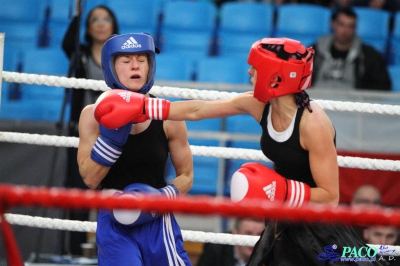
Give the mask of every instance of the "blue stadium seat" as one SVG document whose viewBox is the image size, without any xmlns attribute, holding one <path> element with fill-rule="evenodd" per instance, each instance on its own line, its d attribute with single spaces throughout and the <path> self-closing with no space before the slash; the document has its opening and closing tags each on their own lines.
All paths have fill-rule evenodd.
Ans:
<svg viewBox="0 0 400 266">
<path fill-rule="evenodd" d="M 193 65 L 191 60 L 184 56 L 180 54 L 172 53 L 161 53 L 156 55 L 156 66 L 157 64 L 155 77 L 157 82 L 159 80 L 182 81 L 191 81 L 193 74 Z"/>
<path fill-rule="evenodd" d="M 130 33 L 135 33 L 146 32 L 150 34 L 155 40 L 157 36 L 156 36 L 158 24 L 158 16 L 155 4 L 150 0 L 142 1 L 144 0 L 120 0 L 116 1 L 108 1 L 108 7 L 116 14 L 121 34 Z"/>
<path fill-rule="evenodd" d="M 274 6 L 265 4 L 253 2 L 227 2 L 222 5 L 220 11 L 220 23 L 217 32 L 218 43 L 217 43 L 218 55 L 247 55 L 252 44 L 256 41 L 262 38 L 273 35 L 273 30 Z"/>
<path fill-rule="evenodd" d="M 50 13 L 51 11 L 50 16 L 51 22 L 57 24 L 68 25 L 71 21 L 74 15 L 75 9 L 75 3 L 70 1 L 49 0 Z"/>
<path fill-rule="evenodd" d="M 202 57 L 197 60 L 195 75 L 196 73 L 196 81 L 201 82 L 229 83 L 234 84 L 249 84 L 250 77 L 247 71 L 249 68 L 249 66 L 244 58 L 239 58 L 224 56 L 218 56 L 214 57 Z"/>
<path fill-rule="evenodd" d="M 399 92 L 400 92 L 400 65 L 390 65 L 388 66 L 388 70 L 392 83 L 392 91 Z"/>
<path fill-rule="evenodd" d="M 46 0 L 37 0 L 33 1 L 19 0 L 0 0 L 0 25 L 3 23 L 13 23 L 38 22 L 42 19 L 46 5 Z"/>
<path fill-rule="evenodd" d="M 400 65 L 400 12 L 396 12 L 393 16 L 393 28 L 392 33 L 389 38 L 390 45 L 390 49 L 388 59 L 389 57 L 389 63 L 395 65 Z"/>
<path fill-rule="evenodd" d="M 7 44 L 5 44 L 4 49 L 4 53 L 3 70 L 5 71 L 9 71 L 16 72 L 17 70 L 17 65 L 19 61 L 19 51 L 12 46 Z"/>
<path fill-rule="evenodd" d="M 16 23 L 14 22 L 10 23 L 4 22 L 0 22 L 0 32 L 5 32 L 5 47 L 12 47 L 19 50 L 26 50 L 36 48 L 38 44 L 38 39 L 40 27 L 40 22 L 24 22 Z"/>
<path fill-rule="evenodd" d="M 220 163 L 220 159 L 210 157 L 194 156 L 193 160 L 194 162 L 194 181 L 193 186 L 189 194 L 199 194 L 216 195 L 217 191 L 217 188 Z M 215 118 L 213 119 L 207 119 L 199 121 L 186 121 L 187 128 L 189 133 L 199 131 L 207 131 L 220 132 L 222 125 L 222 118 Z M 214 139 L 198 138 L 189 137 L 189 144 L 197 146 L 211 146 L 216 147 L 220 146 L 219 141 Z"/>
<path fill-rule="evenodd" d="M 50 8 L 50 19 L 48 27 L 49 27 L 49 37 L 50 39 L 49 46 L 54 47 L 61 47 L 63 38 L 67 30 L 68 26 L 72 20 L 72 16 L 74 15 L 74 3 L 70 1 L 51 0 L 49 4 Z M 80 23 L 84 23 L 83 18 Z"/>
<path fill-rule="evenodd" d="M 58 47 L 62 47 L 62 42 L 68 28 L 68 25 L 65 25 L 61 23 L 60 24 L 54 23 L 50 23 L 49 28 L 49 36 L 50 40 L 49 43 L 49 47 L 57 48 Z"/>
<path fill-rule="evenodd" d="M 161 51 L 168 52 L 174 52 L 183 54 L 189 56 L 193 59 L 200 56 L 207 56 L 211 51 L 211 49 L 215 32 L 217 13 L 217 9 L 215 4 L 211 2 L 191 1 L 170 1 L 165 3 L 163 17 L 163 21 L 160 28 L 160 41 Z"/>
<path fill-rule="evenodd" d="M 285 4 L 277 7 L 277 18 L 275 36 L 278 37 L 285 37 L 295 39 L 301 41 L 305 46 L 309 46 L 316 42 L 320 36 L 330 33 L 331 11 L 329 8 L 317 5 L 307 4 Z"/>
<path fill-rule="evenodd" d="M 40 26 L 41 21 L 45 15 L 46 0 L 31 1 L 19 0 L 0 0 L 0 32 L 6 32 L 6 42 L 13 46 L 23 48 L 25 49 L 33 47 L 37 45 Z"/>
<path fill-rule="evenodd" d="M 357 15 L 357 27 L 356 32 L 359 37 L 367 44 L 372 46 L 383 55 L 386 56 L 390 30 L 389 29 L 391 16 L 389 12 L 384 10 L 373 9 L 368 7 L 355 7 L 354 10 Z"/>
<path fill-rule="evenodd" d="M 61 47 L 56 48 L 39 48 L 25 51 L 23 57 L 23 72 L 27 73 L 36 74 L 66 76 L 68 71 L 69 61 L 61 49 Z M 64 88 L 38 85 L 32 85 L 24 84 L 23 100 L 33 100 L 38 99 L 42 100 L 46 99 L 50 101 L 62 101 L 64 93 Z"/>
</svg>

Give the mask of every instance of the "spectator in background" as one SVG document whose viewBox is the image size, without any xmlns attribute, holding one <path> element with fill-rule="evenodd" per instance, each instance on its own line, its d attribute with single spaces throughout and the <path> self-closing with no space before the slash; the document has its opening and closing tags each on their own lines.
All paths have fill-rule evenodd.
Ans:
<svg viewBox="0 0 400 266">
<path fill-rule="evenodd" d="M 204 246 L 202 255 L 200 257 L 197 266 L 244 266 L 248 261 L 252 252 L 253 247 L 245 246 L 238 246 L 207 243 Z M 237 219 L 233 228 L 232 233 L 235 234 L 245 235 L 260 236 L 265 226 L 264 221 L 247 218 L 242 219 Z"/>
<path fill-rule="evenodd" d="M 364 185 L 362 185 L 356 189 L 356 190 L 353 195 L 352 199 L 350 203 L 350 206 L 354 208 L 365 207 L 369 207 L 380 206 L 382 201 L 382 197 L 381 193 L 375 186 L 368 184 Z M 364 239 L 364 232 L 365 226 L 358 225 L 354 225 L 353 227 L 356 233 L 359 237 L 360 239 Z"/>
<path fill-rule="evenodd" d="M 393 248 L 386 247 L 384 246 L 391 245 L 397 245 L 398 237 L 399 232 L 397 228 L 392 226 L 370 226 L 365 228 L 363 232 L 364 239 L 366 243 L 376 245 L 381 245 L 378 249 L 380 254 L 375 257 L 381 261 L 385 260 L 390 266 L 400 266 L 400 258 L 392 255 L 394 250 Z"/>
<path fill-rule="evenodd" d="M 77 42 L 80 33 L 79 30 L 80 16 L 83 11 L 79 5 L 81 1 L 76 0 L 75 5 L 75 14 L 63 39 L 62 47 L 65 53 L 70 60 L 70 68 L 69 76 L 80 78 L 103 80 L 103 73 L 101 67 L 101 50 L 105 41 L 109 39 L 112 34 L 118 34 L 118 26 L 116 18 L 113 12 L 105 6 L 98 6 L 90 10 L 85 22 L 86 29 L 84 37 L 86 44 L 80 43 L 77 47 Z M 69 125 L 68 132 L 69 136 L 78 137 L 78 125 L 80 113 L 85 106 L 95 101 L 101 92 L 81 89 L 70 89 L 70 96 L 71 104 Z M 68 148 L 67 177 L 65 183 L 65 187 L 87 189 L 86 185 L 84 184 L 80 175 L 77 163 L 77 148 Z M 74 255 L 81 255 L 80 243 L 86 242 L 86 233 L 76 232 L 70 232 L 70 252 Z M 89 218 L 89 211 L 77 211 L 75 210 L 70 212 L 69 219 L 87 221 Z"/>
<path fill-rule="evenodd" d="M 370 226 L 365 229 L 363 233 L 364 239 L 368 244 L 385 245 L 395 245 L 396 242 L 398 238 L 398 230 L 396 227 L 390 226 Z"/>
<path fill-rule="evenodd" d="M 363 185 L 358 188 L 355 192 L 352 199 L 351 204 L 352 207 L 358 207 L 363 206 L 363 207 L 367 206 L 376 205 L 381 205 L 381 197 L 382 199 L 381 193 L 375 186 L 367 184 L 368 185 Z"/>
<path fill-rule="evenodd" d="M 336 10 L 332 17 L 332 25 L 333 33 L 319 38 L 316 44 L 313 45 L 315 52 L 313 80 L 313 87 L 322 88 L 327 88 L 339 90 L 357 89 L 366 90 L 391 90 L 391 81 L 387 69 L 386 61 L 380 53 L 372 47 L 364 43 L 356 34 L 357 15 L 351 7 L 344 7 Z"/>
<path fill-rule="evenodd" d="M 353 6 L 362 6 L 369 7 L 374 9 L 378 9 L 385 10 L 391 12 L 396 12 L 400 10 L 400 0 L 353 0 Z"/>
<path fill-rule="evenodd" d="M 353 2 L 353 0 L 333 0 L 332 2 L 331 0 L 331 5 L 330 7 L 334 9 L 338 9 L 340 8 L 352 6 Z"/>
</svg>

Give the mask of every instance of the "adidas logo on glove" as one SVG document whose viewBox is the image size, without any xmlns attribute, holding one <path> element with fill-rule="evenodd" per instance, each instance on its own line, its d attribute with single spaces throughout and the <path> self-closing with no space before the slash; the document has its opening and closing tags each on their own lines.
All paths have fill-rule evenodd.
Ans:
<svg viewBox="0 0 400 266">
<path fill-rule="evenodd" d="M 131 92 L 122 92 L 117 94 L 120 95 L 126 102 L 130 102 L 130 100 Z"/>
<path fill-rule="evenodd" d="M 268 197 L 271 201 L 274 201 L 276 188 L 276 183 L 274 180 L 272 183 L 264 187 L 263 188 L 263 189 Z"/>
</svg>

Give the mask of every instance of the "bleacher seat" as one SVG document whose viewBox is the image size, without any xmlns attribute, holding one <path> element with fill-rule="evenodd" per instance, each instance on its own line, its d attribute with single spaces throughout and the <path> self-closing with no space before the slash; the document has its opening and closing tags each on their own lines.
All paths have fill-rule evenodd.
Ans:
<svg viewBox="0 0 400 266">
<path fill-rule="evenodd" d="M 281 5 L 276 8 L 277 12 L 277 17 L 275 35 L 277 37 L 285 37 L 295 39 L 300 41 L 307 47 L 315 43 L 320 36 L 330 33 L 331 11 L 329 8 L 317 5 L 309 4 L 284 4 L 286 5 Z"/>
<path fill-rule="evenodd" d="M 38 74 L 62 76 L 66 76 L 68 71 L 69 61 L 59 46 L 58 48 L 39 48 L 25 51 L 23 55 L 23 72 L 34 74 Z M 24 100 L 45 99 L 52 101 L 59 101 L 63 99 L 64 92 L 63 88 L 40 85 L 34 85 L 24 84 L 24 89 L 23 96 Z"/>
<path fill-rule="evenodd" d="M 245 58 L 240 57 L 236 58 L 232 56 L 217 56 L 215 57 L 204 57 L 197 60 L 195 75 L 196 75 L 196 81 L 201 82 L 229 83 L 234 84 L 249 84 L 250 77 L 247 71 L 249 68 Z"/>
<path fill-rule="evenodd" d="M 189 193 L 195 195 L 201 194 L 214 195 L 217 195 L 219 173 L 220 170 L 223 171 L 223 169 L 220 163 L 220 159 L 211 157 L 193 156 L 194 172 L 194 179 L 193 186 Z M 222 125 L 222 119 L 218 118 L 212 119 L 207 119 L 199 121 L 186 121 L 188 132 L 204 131 L 220 132 Z M 192 145 L 199 146 L 216 147 L 220 146 L 220 141 L 213 139 L 199 138 L 189 137 L 189 144 Z M 221 175 L 220 178 L 224 178 Z"/>
<path fill-rule="evenodd" d="M 49 37 L 50 39 L 49 46 L 54 47 L 61 47 L 63 39 L 66 33 L 68 26 L 72 20 L 74 13 L 74 7 L 75 9 L 74 3 L 69 1 L 65 1 L 51 0 L 49 4 L 50 8 L 50 19 L 48 27 L 49 29 Z M 83 19 L 81 22 L 82 23 Z"/>
<path fill-rule="evenodd" d="M 6 45 L 5 43 L 4 50 L 3 71 L 10 71 L 14 72 L 17 70 L 17 66 L 19 58 L 19 51 L 12 46 L 7 44 Z"/>
<path fill-rule="evenodd" d="M 53 86 L 22 84 L 22 95 L 21 99 L 15 100 L 10 100 L 8 96 L 11 84 L 5 87 L 5 96 L 0 115 L 1 119 L 17 119 L 55 122 L 59 120 L 63 102 L 65 89 L 60 87 L 51 87 Z M 34 49 L 27 49 L 22 56 L 23 73 L 40 74 L 65 76 L 68 68 L 68 61 L 60 48 L 56 49 L 48 48 L 38 48 Z"/>
<path fill-rule="evenodd" d="M 399 92 L 400 92 L 400 65 L 390 65 L 388 66 L 388 70 L 392 83 L 392 91 Z"/>
<path fill-rule="evenodd" d="M 0 0 L 0 25 L 3 23 L 11 23 L 18 22 L 16 23 L 29 22 L 38 22 L 43 16 L 46 4 L 46 0 L 37 0 L 33 1 L 19 0 Z"/>
<path fill-rule="evenodd" d="M 390 42 L 389 61 L 390 64 L 396 65 L 400 65 L 400 11 L 393 14 L 393 26 L 392 33 L 389 38 Z"/>
<path fill-rule="evenodd" d="M 222 4 L 220 10 L 220 23 L 217 29 L 217 44 L 218 54 L 223 56 L 232 55 L 247 56 L 250 48 L 253 43 L 258 40 L 273 35 L 274 6 L 262 3 L 250 2 L 227 2 Z"/>
<path fill-rule="evenodd" d="M 137 33 L 146 32 L 150 34 L 155 40 L 156 38 L 158 23 L 158 16 L 155 4 L 150 0 L 142 1 L 144 0 L 120 0 L 116 1 L 108 1 L 108 7 L 116 14 L 119 26 L 120 34 L 133 33 Z"/>
<path fill-rule="evenodd" d="M 22 51 L 23 50 L 32 49 L 37 47 L 39 38 L 40 22 L 36 22 L 6 23 L 0 22 L 0 32 L 5 32 L 5 46 L 14 48 Z"/>
<path fill-rule="evenodd" d="M 5 42 L 15 47 L 25 48 L 30 48 L 37 45 L 41 19 L 43 18 L 45 10 L 45 0 L 32 1 L 18 0 L 12 1 L 4 0 L 0 0 L 0 32 L 6 32 L 6 37 Z"/>
<path fill-rule="evenodd" d="M 201 56 L 205 56 L 210 54 L 215 31 L 217 14 L 217 9 L 215 4 L 211 2 L 191 1 L 169 1 L 165 3 L 163 16 L 163 20 L 160 27 L 160 44 L 162 52 L 170 52 L 181 53 L 193 59 Z"/>
<path fill-rule="evenodd" d="M 156 55 L 156 70 L 155 79 L 156 81 L 160 80 L 179 81 L 191 81 L 193 73 L 193 66 L 191 60 L 184 56 L 180 54 L 170 53 L 161 53 Z"/>
<path fill-rule="evenodd" d="M 372 46 L 383 55 L 386 57 L 388 41 L 389 41 L 389 32 L 390 20 L 391 16 L 389 12 L 384 10 L 374 9 L 367 7 L 355 7 L 354 10 L 357 15 L 357 25 L 356 32 L 359 37 L 367 44 Z"/>
</svg>

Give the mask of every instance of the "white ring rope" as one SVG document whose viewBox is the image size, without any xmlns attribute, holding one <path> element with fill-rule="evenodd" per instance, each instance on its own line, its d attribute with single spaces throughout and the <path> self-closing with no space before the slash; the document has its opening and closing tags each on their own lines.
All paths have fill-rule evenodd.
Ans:
<svg viewBox="0 0 400 266">
<path fill-rule="evenodd" d="M 86 89 L 104 91 L 108 89 L 104 81 L 84 79 L 71 78 L 33 74 L 3 71 L 2 76 L 3 81 L 10 82 L 45 85 L 49 86 Z M 361 103 L 324 100 L 315 100 L 323 109 L 334 111 L 345 111 L 367 113 L 374 113 L 388 115 L 400 115 L 400 106 L 394 105 L 381 104 Z M 213 100 L 230 98 L 239 93 L 236 92 L 226 92 L 207 90 L 198 90 L 186 88 L 182 88 L 162 86 L 152 86 L 151 93 L 157 96 L 169 97 L 187 99 Z"/>
<path fill-rule="evenodd" d="M 66 220 L 33 216 L 6 213 L 5 218 L 10 224 L 23 226 L 71 231 L 88 232 L 96 232 L 97 226 L 97 222 L 76 221 L 70 220 Z M 220 244 L 250 246 L 254 246 L 260 236 L 241 235 L 222 233 L 217 233 L 186 230 L 182 230 L 183 241 Z M 400 256 L 400 246 L 393 246 L 385 245 L 385 250 L 390 250 L 390 256 Z M 374 247 L 380 250 L 381 245 L 373 245 L 369 244 L 369 246 Z"/>
<path fill-rule="evenodd" d="M 4 132 L 0 131 L 0 142 L 22 143 L 48 146 L 67 147 L 78 147 L 79 139 L 75 137 L 55 136 L 35 134 L 24 133 Z M 260 150 L 240 148 L 201 146 L 197 146 L 191 145 L 190 147 L 193 155 L 198 156 L 231 159 L 240 159 L 261 161 L 270 162 Z M 400 171 L 400 161 L 393 160 L 375 159 L 363 158 L 344 156 L 338 156 L 338 163 L 340 167 L 377 170 Z"/>
</svg>

